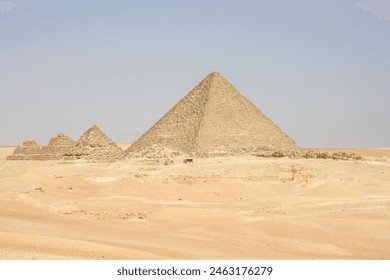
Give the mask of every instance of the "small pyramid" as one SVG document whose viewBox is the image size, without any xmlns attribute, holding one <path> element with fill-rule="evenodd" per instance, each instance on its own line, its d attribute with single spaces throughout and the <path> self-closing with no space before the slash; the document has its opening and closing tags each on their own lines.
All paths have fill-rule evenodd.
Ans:
<svg viewBox="0 0 390 280">
<path fill-rule="evenodd" d="M 299 148 L 294 141 L 268 118 L 254 105 L 237 91 L 234 86 L 225 79 L 217 72 L 213 72 L 205 78 L 154 125 L 126 150 L 128 154 L 144 150 L 154 145 L 168 148 L 184 152 L 193 152 L 201 154 L 209 154 L 221 152 L 234 153 L 246 152 L 258 150 L 295 150 Z"/>
<path fill-rule="evenodd" d="M 65 156 L 65 158 L 70 159 L 82 159 L 104 161 L 114 161 L 122 159 L 124 158 L 123 152 L 101 129 L 94 125 L 90 128 L 78 139 L 73 147 Z"/>
<path fill-rule="evenodd" d="M 41 153 L 41 147 L 34 141 L 36 140 L 25 140 L 22 145 L 16 148 L 15 147 L 14 153 L 6 158 L 8 160 L 34 160 L 37 155 Z"/>
<path fill-rule="evenodd" d="M 69 137 L 61 133 L 55 137 L 50 140 L 48 146 L 41 147 L 41 151 L 42 155 L 41 156 L 43 160 L 59 160 L 63 158 L 65 154 L 69 153 L 71 149 L 74 145 L 74 141 Z"/>
</svg>

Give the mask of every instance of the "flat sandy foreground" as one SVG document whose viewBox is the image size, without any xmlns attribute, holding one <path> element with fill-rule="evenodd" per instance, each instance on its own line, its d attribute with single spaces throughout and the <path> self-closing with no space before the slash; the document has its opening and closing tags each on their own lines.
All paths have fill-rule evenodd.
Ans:
<svg viewBox="0 0 390 280">
<path fill-rule="evenodd" d="M 390 149 L 353 150 L 367 157 L 361 161 L 347 161 L 277 158 L 260 158 L 252 156 L 194 159 L 194 164 L 184 164 L 178 160 L 172 165 L 165 165 L 161 162 L 137 159 L 113 163 L 11 161 L 5 161 L 5 157 L 13 152 L 13 148 L 3 146 L 0 150 L 0 259 L 386 259 L 390 259 Z"/>
</svg>

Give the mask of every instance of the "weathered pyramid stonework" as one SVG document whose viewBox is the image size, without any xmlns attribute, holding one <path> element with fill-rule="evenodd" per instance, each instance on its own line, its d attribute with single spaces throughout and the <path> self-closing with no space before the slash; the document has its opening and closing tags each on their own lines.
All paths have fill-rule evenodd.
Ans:
<svg viewBox="0 0 390 280">
<path fill-rule="evenodd" d="M 61 133 L 55 137 L 50 140 L 48 146 L 45 146 L 41 148 L 43 154 L 44 154 L 48 155 L 48 159 L 54 159 L 58 160 L 63 158 L 65 154 L 69 152 L 75 143 L 74 142 L 71 138 Z"/>
<path fill-rule="evenodd" d="M 103 161 L 113 161 L 120 160 L 124 158 L 124 154 L 122 150 L 105 134 L 97 126 L 93 126 L 85 132 L 75 144 L 69 152 L 65 154 L 65 159 L 81 159 Z"/>
<path fill-rule="evenodd" d="M 295 150 L 299 149 L 295 142 L 278 127 L 248 100 L 244 97 L 227 81 L 219 73 L 213 72 L 203 80 L 188 94 L 181 100 L 177 104 L 126 151 L 130 155 L 136 152 L 144 150 L 155 145 L 189 153 L 209 154 L 221 152 L 232 153 L 237 153 L 264 150 Z"/>
<path fill-rule="evenodd" d="M 74 141 L 69 137 L 65 135 L 62 132 L 55 137 L 51 139 L 50 140 L 48 144 L 49 147 L 65 147 L 74 145 Z"/>
<path fill-rule="evenodd" d="M 14 152 L 14 154 L 7 157 L 7 160 L 57 160 L 62 159 L 65 153 L 69 152 L 69 151 L 74 144 L 74 141 L 66 135 L 60 133 L 59 135 L 54 138 L 52 138 L 47 146 L 40 147 L 34 140 L 26 140 L 21 147 L 17 147 Z"/>
<path fill-rule="evenodd" d="M 69 151 L 74 144 L 73 140 L 64 134 L 60 133 L 56 137 L 51 139 L 48 146 L 41 147 L 33 140 L 27 140 L 23 142 L 23 146 L 16 148 L 13 155 L 7 157 L 8 160 L 58 160 L 62 158 L 65 153 Z"/>
<path fill-rule="evenodd" d="M 13 155 L 9 155 L 6 160 L 30 160 L 40 154 L 40 150 L 41 150 L 40 146 L 33 140 L 27 140 L 23 142 L 22 146 L 15 148 Z"/>
</svg>

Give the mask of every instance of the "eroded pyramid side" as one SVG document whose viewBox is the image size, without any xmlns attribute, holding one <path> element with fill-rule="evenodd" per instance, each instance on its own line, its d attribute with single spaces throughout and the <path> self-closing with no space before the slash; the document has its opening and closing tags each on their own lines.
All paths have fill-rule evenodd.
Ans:
<svg viewBox="0 0 390 280">
<path fill-rule="evenodd" d="M 204 110 L 208 97 L 209 88 L 213 77 L 210 75 L 204 79 L 182 99 L 156 123 L 135 142 L 127 149 L 127 154 L 144 150 L 154 147 L 158 149 L 162 147 L 168 148 L 174 150 L 188 152 L 195 151 L 197 139 L 204 113 Z"/>
<path fill-rule="evenodd" d="M 252 103 L 238 92 L 235 87 L 231 84 L 219 74 L 215 73 L 211 84 L 209 88 L 208 100 L 204 110 L 204 114 L 197 141 L 197 151 L 202 153 L 225 152 L 229 153 L 262 150 L 294 150 L 298 148 L 295 142 L 275 124 Z"/>
</svg>

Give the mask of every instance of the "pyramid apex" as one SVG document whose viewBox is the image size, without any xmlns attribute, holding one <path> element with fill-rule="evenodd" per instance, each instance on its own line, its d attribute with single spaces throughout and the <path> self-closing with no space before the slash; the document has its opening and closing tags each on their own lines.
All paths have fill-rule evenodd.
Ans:
<svg viewBox="0 0 390 280">
<path fill-rule="evenodd" d="M 79 139 L 79 140 L 84 139 L 86 139 L 90 137 L 94 137 L 94 135 L 103 135 L 103 136 L 108 138 L 105 134 L 98 126 L 94 125 L 93 125 L 83 133 L 83 134 Z"/>
<path fill-rule="evenodd" d="M 50 139 L 48 146 L 68 145 L 73 145 L 74 143 L 74 142 L 71 138 L 66 135 L 62 133 L 60 133 L 55 137 Z"/>
<path fill-rule="evenodd" d="M 23 146 L 28 147 L 35 146 L 33 147 L 38 147 L 38 146 L 37 142 L 33 139 L 28 139 L 23 142 Z"/>
<path fill-rule="evenodd" d="M 97 131 L 103 131 L 96 125 L 94 125 L 90 127 L 86 132 Z"/>
<path fill-rule="evenodd" d="M 219 80 L 223 80 L 226 81 L 226 79 L 218 72 L 214 71 L 212 72 L 206 77 L 209 78 L 213 81 Z"/>
<path fill-rule="evenodd" d="M 217 76 L 221 76 L 219 72 L 214 71 L 212 72 L 207 76 L 213 76 L 211 77 Z"/>
</svg>

